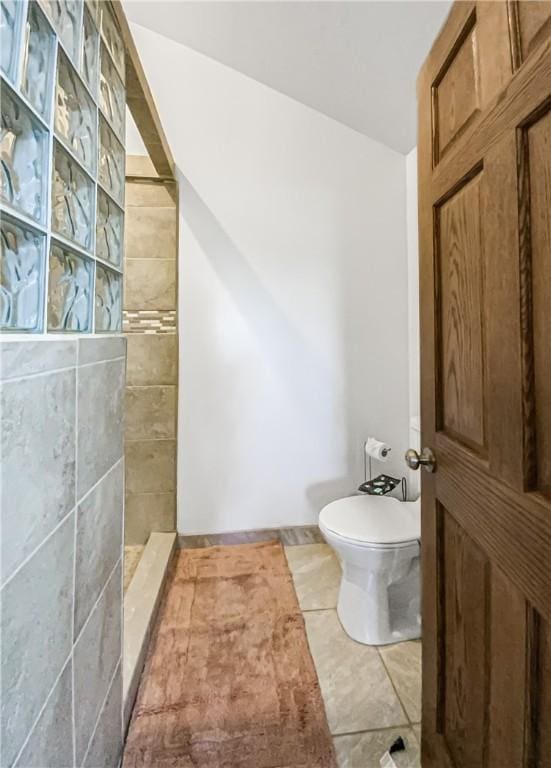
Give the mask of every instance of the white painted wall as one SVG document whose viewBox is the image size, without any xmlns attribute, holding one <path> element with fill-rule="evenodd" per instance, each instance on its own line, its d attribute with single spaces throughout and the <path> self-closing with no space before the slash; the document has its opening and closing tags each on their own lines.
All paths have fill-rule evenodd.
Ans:
<svg viewBox="0 0 551 768">
<path fill-rule="evenodd" d="M 418 200 L 417 177 L 417 147 L 406 156 L 407 214 L 407 247 L 408 269 L 408 338 L 409 360 L 409 400 L 410 422 L 409 438 L 410 446 L 419 451 L 421 447 L 420 442 L 420 363 L 419 354 L 420 344 L 419 321 L 419 257 L 418 234 Z M 420 491 L 420 472 L 409 472 L 410 491 L 412 496 L 418 495 Z"/>
<path fill-rule="evenodd" d="M 181 175 L 180 266 L 180 379 L 178 481 L 178 530 L 185 533 L 216 532 L 313 523 L 324 503 L 354 491 L 363 475 L 362 443 L 371 433 L 393 445 L 392 461 L 377 468 L 398 474 L 404 473 L 403 451 L 407 448 L 409 411 L 405 157 L 321 114 L 241 74 L 142 27 L 131 27 Z"/>
</svg>

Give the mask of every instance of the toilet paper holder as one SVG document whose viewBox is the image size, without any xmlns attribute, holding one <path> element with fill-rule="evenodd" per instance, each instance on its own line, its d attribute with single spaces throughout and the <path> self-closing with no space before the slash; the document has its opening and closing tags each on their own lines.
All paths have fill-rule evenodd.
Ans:
<svg viewBox="0 0 551 768">
<path fill-rule="evenodd" d="M 362 493 L 380 496 L 385 495 L 396 488 L 400 483 L 405 481 L 405 478 L 400 479 L 384 474 L 382 474 L 372 479 L 364 481 L 357 489 Z M 401 489 L 404 496 L 404 488 Z"/>
<path fill-rule="evenodd" d="M 373 456 L 382 461 L 387 461 L 389 455 L 392 449 L 386 444 L 371 437 L 364 442 L 363 450 L 364 460 L 364 481 L 358 488 L 358 492 L 373 495 L 377 495 L 381 496 L 389 493 L 393 490 L 401 483 L 402 487 L 402 500 L 407 501 L 407 481 L 405 477 L 400 478 L 396 478 L 386 474 L 381 474 L 373 479 L 372 464 Z M 368 477 L 368 465 L 369 467 L 369 480 Z"/>
</svg>

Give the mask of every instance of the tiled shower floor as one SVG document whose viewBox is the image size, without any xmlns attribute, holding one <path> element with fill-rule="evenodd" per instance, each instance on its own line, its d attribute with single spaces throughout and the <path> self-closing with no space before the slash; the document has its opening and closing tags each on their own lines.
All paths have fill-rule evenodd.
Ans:
<svg viewBox="0 0 551 768">
<path fill-rule="evenodd" d="M 332 549 L 325 544 L 285 547 L 286 554 L 305 622 L 308 640 L 320 683 L 330 729 L 333 736 L 340 768 L 379 768 L 381 757 L 397 736 L 403 736 L 408 751 L 392 755 L 399 768 L 420 768 L 419 751 L 421 708 L 421 642 L 416 641 L 381 647 L 365 646 L 350 639 L 341 627 L 336 610 L 340 573 L 340 565 Z"/>
<path fill-rule="evenodd" d="M 145 548 L 143 545 L 126 545 L 124 548 L 124 576 L 123 580 L 124 592 L 126 592 L 139 563 Z"/>
</svg>

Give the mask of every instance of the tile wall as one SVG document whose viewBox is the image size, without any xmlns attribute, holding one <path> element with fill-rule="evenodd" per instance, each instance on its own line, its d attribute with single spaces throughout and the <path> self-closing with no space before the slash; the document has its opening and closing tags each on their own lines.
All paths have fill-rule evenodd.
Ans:
<svg viewBox="0 0 551 768">
<path fill-rule="evenodd" d="M 159 181 L 148 157 L 128 156 L 127 164 L 126 205 L 125 279 L 123 329 L 128 341 L 128 360 L 126 398 L 126 485 L 125 542 L 132 545 L 145 544 L 151 532 L 175 531 L 176 525 L 176 448 L 178 373 L 177 296 L 178 213 L 175 183 Z"/>
<path fill-rule="evenodd" d="M 114 336 L 5 341 L 0 342 L 1 482 L 1 684 L 1 765 L 17 768 L 117 767 L 121 749 L 122 549 L 124 476 L 123 445 L 123 421 L 126 339 Z"/>
</svg>

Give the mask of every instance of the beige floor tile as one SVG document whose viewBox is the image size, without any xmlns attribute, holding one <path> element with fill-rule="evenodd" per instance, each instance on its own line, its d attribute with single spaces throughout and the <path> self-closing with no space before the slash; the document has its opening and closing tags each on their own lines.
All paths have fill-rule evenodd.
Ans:
<svg viewBox="0 0 551 768">
<path fill-rule="evenodd" d="M 304 617 L 309 643 L 320 683 L 330 728 L 332 734 L 348 733 L 406 724 L 407 720 L 376 648 L 357 643 L 349 638 L 341 627 L 335 610 L 305 612 Z"/>
<path fill-rule="evenodd" d="M 326 544 L 311 544 L 286 547 L 285 551 L 294 582 L 295 588 L 301 609 L 305 610 L 335 608 L 337 604 L 338 593 L 341 575 L 339 562 L 333 550 Z"/>
<path fill-rule="evenodd" d="M 406 744 L 406 751 L 395 752 L 392 756 L 398 768 L 420 768 L 419 746 L 411 729 L 407 728 L 372 731 L 363 733 L 335 737 L 334 741 L 339 768 L 380 768 L 380 759 L 395 739 L 401 736 Z"/>
<path fill-rule="evenodd" d="M 389 646 L 380 647 L 379 650 L 402 703 L 411 722 L 416 723 L 421 722 L 421 655 L 422 647 L 420 641 L 411 641 Z"/>
<path fill-rule="evenodd" d="M 419 744 L 420 746 L 421 742 L 421 724 L 417 724 L 412 726 L 414 733 Z"/>
<path fill-rule="evenodd" d="M 144 550 L 144 546 L 138 545 L 128 545 L 124 547 L 124 575 L 123 579 L 124 585 L 124 592 L 126 592 L 142 556 Z"/>
</svg>

